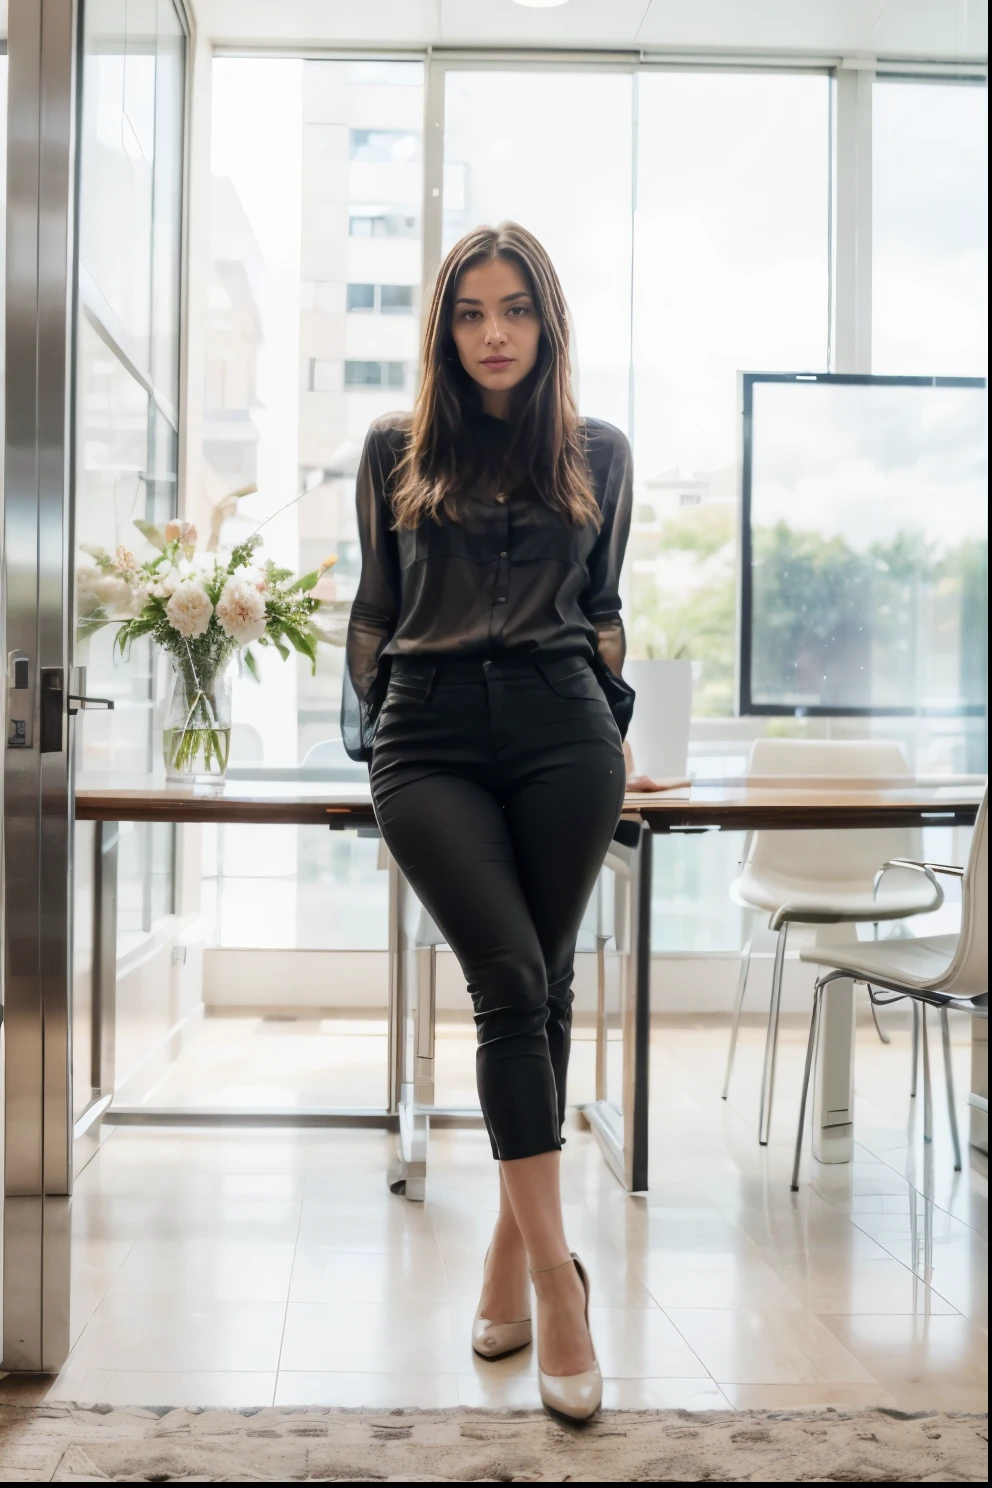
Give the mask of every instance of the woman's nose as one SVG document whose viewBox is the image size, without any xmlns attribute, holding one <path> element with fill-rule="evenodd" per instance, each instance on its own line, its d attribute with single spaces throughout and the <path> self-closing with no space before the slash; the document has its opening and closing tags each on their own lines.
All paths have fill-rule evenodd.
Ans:
<svg viewBox="0 0 992 1488">
<path fill-rule="evenodd" d="M 506 340 L 506 335 L 505 331 L 498 321 L 494 318 L 487 325 L 485 340 L 487 344 L 500 344 Z"/>
</svg>

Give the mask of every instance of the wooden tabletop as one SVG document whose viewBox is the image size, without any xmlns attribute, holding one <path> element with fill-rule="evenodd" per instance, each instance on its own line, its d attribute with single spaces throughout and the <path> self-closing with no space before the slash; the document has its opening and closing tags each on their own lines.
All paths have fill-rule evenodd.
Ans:
<svg viewBox="0 0 992 1488">
<path fill-rule="evenodd" d="M 760 784 L 697 784 L 688 789 L 651 793 L 628 793 L 624 814 L 638 814 L 657 832 L 718 827 L 743 830 L 759 828 L 797 829 L 969 824 L 974 820 L 985 783 L 972 776 L 960 781 L 879 783 L 835 778 L 762 780 Z M 375 820 L 367 783 L 236 780 L 213 787 L 182 786 L 85 775 L 78 778 L 75 795 L 77 820 L 200 823 L 300 824 L 349 827 L 374 825 Z"/>
</svg>

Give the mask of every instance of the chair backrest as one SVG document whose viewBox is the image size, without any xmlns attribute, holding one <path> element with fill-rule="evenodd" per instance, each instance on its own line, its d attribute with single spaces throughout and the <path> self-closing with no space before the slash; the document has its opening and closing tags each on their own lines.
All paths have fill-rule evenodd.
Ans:
<svg viewBox="0 0 992 1488">
<path fill-rule="evenodd" d="M 303 770 L 319 772 L 319 777 L 329 782 L 358 782 L 367 780 L 367 766 L 350 758 L 345 749 L 343 741 L 339 738 L 320 741 L 310 747 L 301 764 Z"/>
<path fill-rule="evenodd" d="M 987 785 L 975 823 L 969 856 L 962 881 L 961 927 L 957 949 L 941 989 L 961 997 L 972 997 L 987 993 L 988 987 L 988 881 L 987 858 L 987 816 L 988 790 Z"/>
<path fill-rule="evenodd" d="M 264 748 L 262 736 L 254 726 L 242 723 L 235 723 L 232 727 L 229 759 L 231 763 L 256 763 L 264 760 Z"/>
<path fill-rule="evenodd" d="M 885 860 L 897 857 L 918 858 L 922 857 L 922 831 L 912 828 L 887 828 L 862 830 L 754 832 L 747 858 L 753 871 L 784 879 L 795 890 L 829 884 L 871 891 L 877 869 Z M 771 777 L 852 777 L 869 779 L 912 778 L 905 754 L 898 742 L 885 740 L 829 741 L 761 738 L 752 743 L 748 763 L 748 776 Z"/>
<path fill-rule="evenodd" d="M 752 741 L 747 770 L 747 775 L 824 777 L 831 776 L 874 778 L 889 776 L 896 778 L 912 776 L 902 745 L 895 741 L 879 739 L 853 740 L 810 740 L 771 738 L 760 738 Z"/>
</svg>

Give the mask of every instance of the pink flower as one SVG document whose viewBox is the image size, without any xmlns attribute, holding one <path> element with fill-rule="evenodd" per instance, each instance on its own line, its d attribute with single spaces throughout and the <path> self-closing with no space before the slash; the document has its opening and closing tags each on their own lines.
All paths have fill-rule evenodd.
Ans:
<svg viewBox="0 0 992 1488">
<path fill-rule="evenodd" d="M 183 521 L 170 521 L 165 528 L 165 537 L 167 542 L 173 542 L 177 541 L 185 548 L 191 549 L 195 547 L 198 535 L 195 524 Z"/>
</svg>

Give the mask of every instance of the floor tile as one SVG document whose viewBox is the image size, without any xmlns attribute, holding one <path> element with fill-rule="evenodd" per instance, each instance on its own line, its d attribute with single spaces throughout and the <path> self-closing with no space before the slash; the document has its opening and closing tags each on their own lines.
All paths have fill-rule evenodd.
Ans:
<svg viewBox="0 0 992 1488">
<path fill-rule="evenodd" d="M 198 1301 L 167 1295 L 139 1298 L 128 1292 L 115 1293 L 113 1286 L 81 1334 L 74 1353 L 77 1360 L 97 1369 L 149 1371 L 226 1371 L 269 1372 L 277 1369 L 286 1308 L 282 1303 Z"/>
<path fill-rule="evenodd" d="M 425 1374 L 414 1371 L 395 1373 L 316 1372 L 281 1370 L 277 1378 L 274 1403 L 278 1406 L 322 1406 L 382 1409 L 410 1408 L 419 1409 L 447 1408 L 460 1403 L 456 1376 L 452 1374 Z"/>
<path fill-rule="evenodd" d="M 449 1295 L 448 1275 L 440 1253 L 427 1247 L 401 1247 L 394 1253 L 380 1251 L 364 1252 L 344 1251 L 301 1241 L 297 1247 L 289 1299 L 294 1303 L 392 1303 L 400 1316 L 411 1297 L 446 1299 Z"/>
<path fill-rule="evenodd" d="M 288 1298 L 296 1244 L 292 1241 L 240 1240 L 224 1236 L 219 1238 L 137 1239 L 114 1280 L 115 1294 L 133 1294 L 136 1298 L 166 1294 L 185 1298 L 193 1297 L 224 1301 L 286 1302 Z"/>
<path fill-rule="evenodd" d="M 820 1320 L 803 1311 L 726 1309 L 666 1309 L 666 1314 L 701 1361 L 705 1371 L 723 1387 L 724 1383 L 770 1384 L 872 1384 L 873 1376 L 838 1340 Z"/>
<path fill-rule="evenodd" d="M 745 1252 L 703 1254 L 667 1251 L 649 1253 L 641 1265 L 646 1287 L 654 1299 L 662 1308 L 740 1308 L 799 1309 L 803 1304 L 758 1254 Z"/>
<path fill-rule="evenodd" d="M 620 1379 L 659 1378 L 671 1377 L 680 1379 L 703 1378 L 711 1373 L 680 1331 L 661 1310 L 601 1308 L 590 1308 L 590 1324 L 600 1365 L 604 1375 Z"/>
<path fill-rule="evenodd" d="M 74 1344 L 113 1281 L 118 1275 L 134 1243 L 129 1239 L 120 1240 L 108 1239 L 83 1240 L 74 1239 L 71 1252 L 70 1304 L 70 1343 Z"/>
<path fill-rule="evenodd" d="M 804 1308 L 815 1314 L 912 1314 L 952 1314 L 957 1311 L 948 1301 L 906 1266 L 894 1259 L 872 1259 L 860 1261 L 841 1254 L 834 1260 L 821 1253 L 814 1262 L 781 1261 L 779 1273 L 782 1283 Z"/>
<path fill-rule="evenodd" d="M 82 1405 L 97 1404 L 124 1406 L 136 1403 L 151 1406 L 239 1408 L 272 1405 L 276 1380 L 276 1372 L 164 1371 L 140 1371 L 104 1369 L 87 1369 L 80 1384 L 69 1393 L 63 1387 L 48 1394 L 48 1400 L 71 1399 Z"/>
<path fill-rule="evenodd" d="M 884 1388 L 877 1384 L 820 1384 L 808 1385 L 723 1383 L 721 1389 L 732 1407 L 739 1410 L 797 1410 L 894 1408 L 896 1403 Z"/>
<path fill-rule="evenodd" d="M 281 1370 L 336 1373 L 352 1370 L 361 1373 L 377 1373 L 387 1364 L 391 1373 L 452 1373 L 456 1357 L 448 1306 L 426 1300 L 408 1304 L 399 1315 L 395 1308 L 380 1304 L 289 1304 L 279 1366 Z"/>
<path fill-rule="evenodd" d="M 972 1411 L 987 1409 L 987 1335 L 961 1316 L 885 1316 L 865 1314 L 853 1317 L 824 1317 L 823 1322 L 849 1352 L 863 1364 L 903 1410 L 934 1409 Z"/>
</svg>

